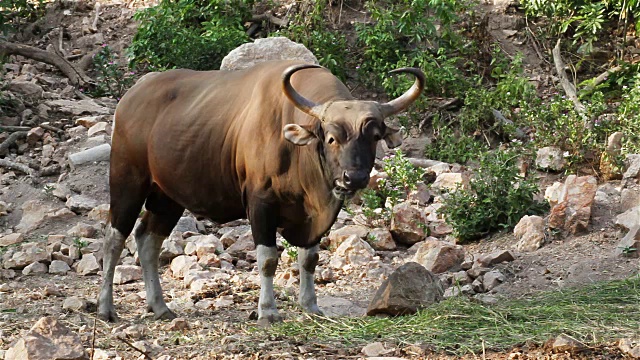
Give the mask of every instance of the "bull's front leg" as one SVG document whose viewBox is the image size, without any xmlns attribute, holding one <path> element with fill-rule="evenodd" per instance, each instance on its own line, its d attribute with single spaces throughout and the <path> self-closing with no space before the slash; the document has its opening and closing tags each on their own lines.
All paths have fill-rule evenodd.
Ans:
<svg viewBox="0 0 640 360">
<path fill-rule="evenodd" d="M 319 315 L 323 315 L 317 304 L 317 299 L 315 291 L 314 274 L 319 258 L 318 249 L 318 245 L 307 249 L 303 248 L 299 248 L 298 255 L 298 262 L 300 270 L 300 282 L 299 303 L 306 312 Z"/>
<path fill-rule="evenodd" d="M 278 262 L 278 257 L 276 245 L 276 234 L 277 222 L 276 211 L 266 204 L 259 202 L 250 207 L 250 219 L 252 231 L 257 250 L 257 258 L 260 281 L 260 293 L 258 307 L 258 324 L 263 326 L 283 320 L 277 309 L 275 299 L 273 282 Z"/>
</svg>

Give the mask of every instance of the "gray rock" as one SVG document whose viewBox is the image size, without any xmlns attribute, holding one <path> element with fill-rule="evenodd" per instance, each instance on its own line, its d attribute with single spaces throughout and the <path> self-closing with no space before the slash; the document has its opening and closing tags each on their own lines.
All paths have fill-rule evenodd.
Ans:
<svg viewBox="0 0 640 360">
<path fill-rule="evenodd" d="M 434 238 L 429 238 L 421 244 L 414 256 L 413 261 L 417 262 L 429 270 L 435 273 L 441 273 L 447 271 L 456 271 L 460 269 L 460 265 L 464 260 L 465 256 L 464 249 L 460 246 L 437 240 Z"/>
<path fill-rule="evenodd" d="M 87 301 L 81 298 L 76 296 L 72 296 L 65 299 L 62 306 L 64 310 L 78 311 L 85 310 L 87 306 Z"/>
<path fill-rule="evenodd" d="M 442 300 L 443 298 L 444 290 L 438 277 L 421 265 L 414 262 L 408 262 L 400 267 L 395 271 L 383 282 L 371 301 L 367 310 L 367 315 L 372 316 L 378 314 L 401 315 L 416 313 L 418 310 L 429 306 Z"/>
<path fill-rule="evenodd" d="M 531 252 L 540 248 L 545 240 L 545 229 L 544 218 L 537 216 L 529 216 L 525 215 L 514 228 L 514 235 L 518 241 L 515 248 L 522 252 Z"/>
<path fill-rule="evenodd" d="M 628 210 L 623 213 L 618 215 L 616 218 L 615 224 L 620 227 L 626 230 L 629 230 L 635 227 L 640 226 L 640 206 L 636 206 Z"/>
<path fill-rule="evenodd" d="M 3 256 L 3 266 L 7 269 L 22 269 L 31 264 L 38 262 L 48 263 L 51 261 L 51 257 L 46 248 L 46 243 L 24 243 L 20 249 L 14 252 L 6 252 Z"/>
<path fill-rule="evenodd" d="M 341 269 L 347 265 L 358 267 L 367 265 L 373 258 L 375 251 L 367 242 L 361 239 L 356 235 L 351 235 L 337 248 L 330 261 L 330 265 L 334 268 Z"/>
<path fill-rule="evenodd" d="M 385 228 L 375 228 L 370 231 L 366 238 L 374 250 L 391 251 L 396 249 L 396 244 L 390 231 Z"/>
<path fill-rule="evenodd" d="M 557 147 L 551 146 L 549 147 L 545 147 L 538 149 L 536 158 L 535 163 L 538 168 L 545 170 L 559 171 L 563 169 L 566 163 L 564 158 L 562 149 Z"/>
<path fill-rule="evenodd" d="M 197 223 L 195 218 L 191 216 L 184 216 L 179 219 L 179 220 L 175 227 L 174 227 L 173 231 L 177 231 L 183 233 L 189 232 L 198 233 Z"/>
<path fill-rule="evenodd" d="M 36 99 L 40 99 L 44 93 L 43 88 L 39 85 L 35 83 L 28 81 L 12 81 L 9 85 L 8 90 Z"/>
<path fill-rule="evenodd" d="M 4 359 L 9 360 L 27 359 L 32 360 L 46 359 L 55 360 L 82 360 L 87 359 L 82 339 L 76 334 L 52 317 L 42 317 L 36 323 L 25 336 L 19 339 L 6 351 Z"/>
<path fill-rule="evenodd" d="M 28 265 L 22 270 L 22 274 L 26 276 L 31 275 L 39 274 L 43 274 L 47 273 L 47 265 L 44 264 L 40 262 L 35 262 Z"/>
<path fill-rule="evenodd" d="M 486 291 L 490 291 L 502 283 L 506 280 L 505 276 L 498 270 L 494 270 L 487 272 L 483 277 L 483 284 Z"/>
<path fill-rule="evenodd" d="M 623 175 L 623 179 L 632 178 L 637 178 L 640 173 L 640 154 L 628 154 L 625 160 L 626 169 Z"/>
<path fill-rule="evenodd" d="M 98 206 L 98 202 L 96 200 L 83 195 L 73 195 L 68 198 L 65 205 L 72 211 L 79 214 L 88 212 L 97 206 Z"/>
<path fill-rule="evenodd" d="M 53 109 L 55 109 L 60 112 L 73 115 L 92 114 L 112 114 L 113 110 L 109 108 L 99 105 L 93 100 L 89 99 L 81 100 L 72 100 L 61 99 L 57 100 L 50 100 L 44 103 Z"/>
<path fill-rule="evenodd" d="M 504 262 L 509 262 L 515 260 L 515 258 L 511 252 L 507 250 L 499 250 L 492 253 L 482 256 L 478 259 L 478 263 L 483 266 L 488 267 Z"/>
<path fill-rule="evenodd" d="M 164 264 L 168 263 L 176 257 L 184 254 L 184 249 L 182 246 L 174 237 L 170 236 L 170 237 L 164 240 L 162 246 L 160 254 L 160 261 Z"/>
<path fill-rule="evenodd" d="M 97 274 L 100 269 L 100 266 L 96 257 L 94 254 L 84 254 L 81 259 L 76 265 L 76 271 L 81 275 L 92 275 Z"/>
<path fill-rule="evenodd" d="M 91 137 L 102 134 L 105 135 L 110 135 L 111 133 L 111 125 L 106 122 L 102 121 L 95 124 L 88 129 L 87 136 Z"/>
<path fill-rule="evenodd" d="M 50 265 L 49 266 L 48 271 L 50 274 L 54 274 L 65 275 L 68 271 L 72 270 L 71 269 L 67 262 L 60 260 L 52 260 Z"/>
<path fill-rule="evenodd" d="M 255 249 L 255 245 L 252 234 L 248 232 L 242 236 L 232 245 L 227 249 L 227 253 L 236 258 L 244 259 L 247 252 Z"/>
<path fill-rule="evenodd" d="M 304 45 L 296 43 L 284 37 L 271 37 L 267 38 L 257 39 L 252 43 L 246 43 L 231 51 L 228 55 L 223 58 L 220 69 L 223 70 L 238 70 L 247 68 L 253 66 L 258 63 L 273 60 L 300 60 L 307 63 L 314 64 L 319 64 L 317 58 Z"/>
<path fill-rule="evenodd" d="M 342 242 L 352 235 L 355 235 L 362 239 L 366 238 L 369 231 L 367 227 L 360 225 L 348 225 L 336 230 L 331 231 L 328 236 L 329 242 L 328 248 L 333 250 L 338 248 Z"/>
<path fill-rule="evenodd" d="M 615 254 L 619 256 L 629 257 L 632 258 L 636 258 L 640 256 L 640 226 L 635 226 L 629 230 L 629 231 L 619 243 L 615 249 Z"/>
<path fill-rule="evenodd" d="M 98 230 L 93 226 L 89 224 L 83 223 L 79 223 L 67 231 L 67 235 L 74 237 L 93 238 L 97 234 Z"/>
<path fill-rule="evenodd" d="M 17 244 L 23 241 L 25 236 L 21 233 L 12 233 L 14 234 L 9 234 L 4 236 L 0 236 L 0 247 L 2 247 Z"/>
<path fill-rule="evenodd" d="M 93 162 L 109 161 L 110 157 L 111 150 L 111 146 L 108 144 L 103 144 L 92 148 L 72 154 L 68 156 L 69 163 L 72 169 L 81 165 L 95 163 Z"/>
<path fill-rule="evenodd" d="M 132 265 L 119 265 L 115 267 L 114 280 L 114 284 L 124 284 L 129 282 L 136 281 L 142 279 L 142 269 L 140 266 Z"/>
</svg>

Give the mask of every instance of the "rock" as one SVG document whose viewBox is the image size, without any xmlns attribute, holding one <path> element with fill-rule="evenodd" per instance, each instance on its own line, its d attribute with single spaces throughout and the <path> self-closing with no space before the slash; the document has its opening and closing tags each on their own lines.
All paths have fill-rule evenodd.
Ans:
<svg viewBox="0 0 640 360">
<path fill-rule="evenodd" d="M 196 255 L 200 258 L 207 254 L 212 254 L 216 255 L 222 253 L 224 249 L 223 245 L 219 238 L 214 235 L 197 235 L 189 238 L 189 242 L 185 245 L 184 251 L 186 255 Z"/>
<path fill-rule="evenodd" d="M 112 114 L 113 110 L 103 106 L 99 105 L 93 100 L 89 99 L 79 100 L 72 100 L 60 99 L 58 100 L 50 100 L 45 102 L 45 105 L 64 113 L 73 115 L 92 114 Z"/>
<path fill-rule="evenodd" d="M 629 257 L 632 258 L 636 258 L 640 256 L 640 226 L 635 226 L 629 230 L 629 231 L 624 237 L 618 244 L 615 249 L 615 254 L 619 256 Z"/>
<path fill-rule="evenodd" d="M 363 347 L 362 352 L 365 356 L 370 357 L 378 357 L 378 356 L 386 354 L 393 351 L 393 350 L 386 350 L 381 342 L 375 342 L 367 345 Z"/>
<path fill-rule="evenodd" d="M 632 208 L 640 205 L 640 191 L 636 188 L 633 189 L 625 188 L 619 193 L 619 198 L 620 206 L 619 208 L 620 212 L 624 212 Z M 610 204 L 607 204 L 611 207 L 609 208 L 614 207 Z"/>
<path fill-rule="evenodd" d="M 102 121 L 95 124 L 88 129 L 87 136 L 92 137 L 101 134 L 110 135 L 111 133 L 111 125 L 106 122 Z"/>
<path fill-rule="evenodd" d="M 574 175 L 569 175 L 566 180 L 557 205 L 553 206 L 549 219 L 549 227 L 557 229 L 562 227 L 573 234 L 577 234 L 586 231 L 589 224 L 591 213 L 591 207 L 594 200 L 597 187 L 597 179 L 592 176 L 586 176 L 578 177 Z"/>
<path fill-rule="evenodd" d="M 21 94 L 34 99 L 41 99 L 44 92 L 43 88 L 39 85 L 35 83 L 28 81 L 13 81 L 9 83 L 8 90 L 17 93 Z"/>
<path fill-rule="evenodd" d="M 184 250 L 181 244 L 179 244 L 177 240 L 172 236 L 164 240 L 162 246 L 161 251 L 159 256 L 160 262 L 164 264 L 168 263 L 176 257 L 184 254 Z"/>
<path fill-rule="evenodd" d="M 45 218 L 46 214 L 52 210 L 51 208 L 41 203 L 37 200 L 29 200 L 24 203 L 21 208 L 22 210 L 22 217 L 19 224 L 14 228 L 18 232 L 29 233 L 37 228 L 41 225 Z"/>
<path fill-rule="evenodd" d="M 397 242 L 408 245 L 412 245 L 422 240 L 427 236 L 428 222 L 425 213 L 415 206 L 412 205 L 408 202 L 404 202 L 393 206 L 393 215 L 391 223 L 390 230 Z"/>
<path fill-rule="evenodd" d="M 482 256 L 478 259 L 478 263 L 483 266 L 488 267 L 504 262 L 510 262 L 515 260 L 515 258 L 511 252 L 507 250 L 499 250 L 492 253 Z"/>
<path fill-rule="evenodd" d="M 75 237 L 90 238 L 92 238 L 97 234 L 98 230 L 94 227 L 91 225 L 84 223 L 79 223 L 74 226 L 74 227 L 67 231 L 67 235 Z"/>
<path fill-rule="evenodd" d="M 375 251 L 368 243 L 361 239 L 356 235 L 352 235 L 344 241 L 343 241 L 341 245 L 337 248 L 330 261 L 330 265 L 335 268 L 342 268 L 346 265 L 351 265 L 355 267 L 364 266 L 372 260 L 375 253 Z"/>
<path fill-rule="evenodd" d="M 238 240 L 227 249 L 227 253 L 236 258 L 244 258 L 247 252 L 255 249 L 255 244 L 252 236 L 250 232 L 245 233 L 245 234 L 238 238 Z"/>
<path fill-rule="evenodd" d="M 531 252 L 540 248 L 545 240 L 545 231 L 544 218 L 537 216 L 529 216 L 525 215 L 514 228 L 514 235 L 518 241 L 516 245 L 517 250 L 523 252 Z"/>
<path fill-rule="evenodd" d="M 75 125 L 79 125 L 84 127 L 88 129 L 90 128 L 97 123 L 104 120 L 104 116 L 102 115 L 98 115 L 100 116 L 86 116 L 80 117 L 78 118 L 74 121 Z"/>
<path fill-rule="evenodd" d="M 49 264 L 48 272 L 51 274 L 65 275 L 67 272 L 71 270 L 71 269 L 68 263 L 64 261 L 60 260 L 52 260 L 50 266 Z"/>
<path fill-rule="evenodd" d="M 637 178 L 640 173 L 640 154 L 627 154 L 625 161 L 626 169 L 623 175 L 623 179 L 632 178 Z"/>
<path fill-rule="evenodd" d="M 458 189 L 465 189 L 469 186 L 469 181 L 468 176 L 461 173 L 440 173 L 437 177 L 433 184 L 431 186 L 432 189 L 439 190 L 440 192 L 445 191 L 452 192 L 450 191 L 455 191 Z"/>
<path fill-rule="evenodd" d="M 621 155 L 622 145 L 623 132 L 615 132 L 608 137 L 606 150 L 602 152 L 600 160 L 599 169 L 603 178 L 605 181 L 621 179 L 622 177 L 622 168 L 616 163 L 616 159 Z"/>
<path fill-rule="evenodd" d="M 390 231 L 385 228 L 377 228 L 370 230 L 367 236 L 367 240 L 374 250 L 390 251 L 396 249 L 396 244 L 394 240 Z"/>
<path fill-rule="evenodd" d="M 319 296 L 317 301 L 319 306 L 324 312 L 325 316 L 332 317 L 355 317 L 364 316 L 367 310 L 358 306 L 358 305 L 347 299 L 329 296 Z"/>
<path fill-rule="evenodd" d="M 63 201 L 66 201 L 73 193 L 65 184 L 59 183 L 50 183 L 52 184 L 48 184 L 44 187 L 47 188 L 52 189 L 51 194 L 55 197 Z"/>
<path fill-rule="evenodd" d="M 535 163 L 537 167 L 543 170 L 561 171 L 566 164 L 562 149 L 554 146 L 545 147 L 538 149 L 536 158 Z"/>
<path fill-rule="evenodd" d="M 480 277 L 491 270 L 489 268 L 479 265 L 479 263 L 474 263 L 474 265 L 471 269 L 467 270 L 467 274 L 471 277 L 475 279 Z M 478 264 L 477 266 L 475 265 Z"/>
<path fill-rule="evenodd" d="M 24 241 L 24 235 L 21 233 L 15 233 L 11 234 L 0 237 L 0 247 L 2 247 L 17 244 L 23 241 Z"/>
<path fill-rule="evenodd" d="M 84 254 L 81 259 L 76 265 L 76 272 L 82 275 L 96 275 L 101 268 L 95 255 L 93 254 Z"/>
<path fill-rule="evenodd" d="M 483 277 L 483 284 L 486 291 L 489 291 L 493 289 L 502 283 L 506 280 L 505 276 L 498 270 L 494 270 L 487 272 Z"/>
<path fill-rule="evenodd" d="M 110 205 L 108 204 L 102 204 L 93 208 L 87 215 L 90 219 L 104 223 L 108 222 L 109 218 L 109 213 Z"/>
<path fill-rule="evenodd" d="M 87 359 L 82 339 L 76 334 L 52 317 L 43 317 L 37 321 L 27 334 L 12 345 L 5 354 L 4 360 L 16 360 L 20 359 L 37 360 L 82 360 Z"/>
<path fill-rule="evenodd" d="M 468 275 L 466 271 L 462 270 L 457 272 L 453 273 L 452 282 L 452 284 L 457 285 L 464 285 L 469 284 L 473 282 L 473 279 Z"/>
<path fill-rule="evenodd" d="M 51 256 L 52 256 L 52 262 L 55 260 L 63 261 L 64 262 L 69 266 L 71 266 L 74 262 L 76 260 L 67 255 L 65 255 L 60 252 L 53 252 Z M 51 273 L 51 268 L 50 271 Z"/>
<path fill-rule="evenodd" d="M 198 231 L 197 222 L 195 218 L 191 216 L 182 216 L 174 228 L 173 231 L 177 231 L 183 233 L 190 232 L 194 233 L 198 233 Z"/>
<path fill-rule="evenodd" d="M 438 277 L 421 265 L 414 262 L 409 262 L 401 266 L 388 277 L 381 285 L 372 299 L 367 310 L 367 315 L 372 316 L 377 314 L 402 315 L 415 313 L 420 309 L 427 307 L 442 300 L 443 298 L 444 290 Z"/>
<path fill-rule="evenodd" d="M 178 279 L 182 279 L 189 270 L 194 269 L 198 269 L 200 268 L 197 262 L 197 256 L 180 255 L 172 260 L 171 263 L 170 268 L 174 277 Z"/>
<path fill-rule="evenodd" d="M 111 150 L 111 146 L 108 144 L 103 144 L 95 147 L 72 154 L 68 156 L 69 163 L 72 169 L 72 170 L 81 165 L 95 163 L 93 162 L 109 161 L 110 157 Z"/>
<path fill-rule="evenodd" d="M 62 306 L 65 310 L 77 311 L 81 311 L 86 309 L 87 307 L 87 301 L 81 298 L 76 296 L 72 296 L 65 299 Z"/>
<path fill-rule="evenodd" d="M 31 129 L 27 132 L 27 143 L 28 143 L 33 146 L 39 141 L 41 141 L 45 133 L 44 129 L 38 126 Z"/>
<path fill-rule="evenodd" d="M 142 267 L 135 265 L 117 265 L 115 269 L 114 278 L 113 282 L 116 284 L 123 284 L 134 281 L 141 280 L 142 278 Z"/>
<path fill-rule="evenodd" d="M 220 69 L 223 70 L 238 70 L 247 68 L 261 62 L 272 60 L 300 60 L 307 63 L 314 64 L 319 64 L 317 58 L 304 45 L 296 43 L 284 37 L 270 37 L 268 38 L 257 39 L 252 43 L 246 43 L 231 51 L 228 55 L 223 58 Z"/>
<path fill-rule="evenodd" d="M 338 248 L 342 242 L 352 235 L 355 235 L 362 239 L 366 238 L 369 231 L 367 227 L 360 225 L 348 225 L 339 229 L 331 231 L 328 236 L 329 242 L 329 246 L 327 247 L 331 250 L 334 250 Z"/>
<path fill-rule="evenodd" d="M 567 352 L 572 353 L 576 353 L 586 349 L 585 345 L 576 339 L 565 334 L 561 334 L 554 339 L 551 344 L 551 347 L 554 353 L 563 353 Z"/>
<path fill-rule="evenodd" d="M 460 270 L 460 264 L 464 261 L 465 255 L 464 250 L 461 246 L 452 244 L 432 238 L 430 238 L 420 244 L 414 256 L 413 260 L 432 272 L 437 274 L 447 271 L 455 271 Z"/>
<path fill-rule="evenodd" d="M 98 205 L 97 201 L 93 199 L 83 195 L 73 195 L 68 198 L 65 205 L 68 208 L 75 213 L 80 214 L 88 212 L 94 208 Z"/>
<path fill-rule="evenodd" d="M 633 359 L 640 359 L 640 339 L 635 341 L 626 337 L 625 339 L 620 339 L 617 344 L 618 348 L 622 351 L 622 353 Z"/>
<path fill-rule="evenodd" d="M 432 197 L 432 194 L 428 185 L 423 182 L 416 183 L 416 189 L 410 192 L 407 197 L 407 201 L 408 201 L 421 206 L 426 206 L 430 201 Z"/>
<path fill-rule="evenodd" d="M 549 203 L 551 207 L 552 208 L 557 205 L 560 201 L 562 199 L 560 199 L 564 190 L 564 186 L 562 183 L 558 182 L 554 182 L 552 185 L 546 188 L 544 197 Z"/>
<path fill-rule="evenodd" d="M 169 325 L 167 327 L 167 331 L 180 331 L 189 330 L 190 326 L 188 322 L 185 318 L 179 317 L 174 319 L 173 319 Z"/>
<path fill-rule="evenodd" d="M 620 227 L 626 230 L 629 230 L 637 226 L 640 226 L 640 206 L 636 206 L 628 210 L 623 213 L 618 215 L 616 218 L 615 224 Z"/>
<path fill-rule="evenodd" d="M 46 274 L 48 269 L 46 265 L 40 262 L 35 262 L 28 265 L 22 270 L 22 274 L 26 276 L 31 275 L 40 274 Z"/>
<path fill-rule="evenodd" d="M 3 266 L 7 269 L 22 269 L 29 265 L 37 262 L 48 263 L 52 260 L 50 254 L 47 250 L 45 243 L 32 243 L 24 243 L 20 249 L 12 253 L 8 252 L 3 255 Z"/>
</svg>

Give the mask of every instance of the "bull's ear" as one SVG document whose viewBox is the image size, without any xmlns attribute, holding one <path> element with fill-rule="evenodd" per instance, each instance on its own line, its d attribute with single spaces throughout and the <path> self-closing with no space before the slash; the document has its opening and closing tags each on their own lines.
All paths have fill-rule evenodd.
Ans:
<svg viewBox="0 0 640 360">
<path fill-rule="evenodd" d="M 385 141 L 388 148 L 394 148 L 401 145 L 403 140 L 400 130 L 387 126 L 383 138 Z"/>
<path fill-rule="evenodd" d="M 309 144 L 312 140 L 316 138 L 316 134 L 312 131 L 314 126 L 310 125 L 287 124 L 283 129 L 284 138 L 293 144 L 301 146 Z"/>
</svg>

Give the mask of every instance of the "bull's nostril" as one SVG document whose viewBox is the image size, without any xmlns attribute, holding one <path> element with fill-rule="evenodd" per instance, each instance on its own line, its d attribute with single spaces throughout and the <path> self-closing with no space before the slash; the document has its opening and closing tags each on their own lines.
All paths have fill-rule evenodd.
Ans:
<svg viewBox="0 0 640 360">
<path fill-rule="evenodd" d="M 346 185 L 350 185 L 351 183 L 351 179 L 347 172 L 348 171 L 344 171 L 343 176 L 343 180 Z"/>
</svg>

